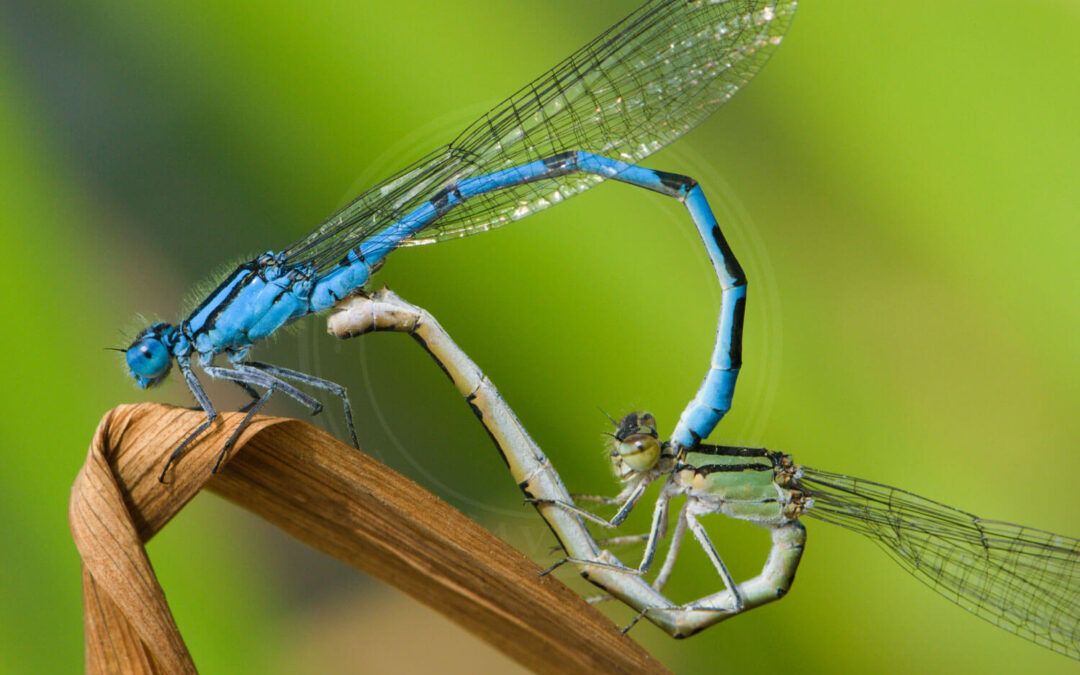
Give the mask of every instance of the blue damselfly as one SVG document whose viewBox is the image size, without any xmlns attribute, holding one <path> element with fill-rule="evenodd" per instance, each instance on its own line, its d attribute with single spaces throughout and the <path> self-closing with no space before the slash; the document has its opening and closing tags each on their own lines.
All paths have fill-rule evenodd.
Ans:
<svg viewBox="0 0 1080 675">
<path fill-rule="evenodd" d="M 671 442 L 689 448 L 708 435 L 730 407 L 741 360 L 741 336 L 746 293 L 746 277 L 727 244 L 698 184 L 689 177 L 643 168 L 635 164 L 680 136 L 725 103 L 758 71 L 779 44 L 795 10 L 795 2 L 774 0 L 651 0 L 471 124 L 457 138 L 382 183 L 370 188 L 303 238 L 278 252 L 270 251 L 236 268 L 179 324 L 156 323 L 141 331 L 125 353 L 131 374 L 140 387 L 152 387 L 166 378 L 174 360 L 207 419 L 172 453 L 165 470 L 218 415 L 192 368 L 196 362 L 208 376 L 235 382 L 250 395 L 249 420 L 276 390 L 319 412 L 321 404 L 289 381 L 331 392 L 342 400 L 354 445 L 356 436 L 345 388 L 325 379 L 248 359 L 253 346 L 286 324 L 328 308 L 365 286 L 391 250 L 486 231 L 556 204 L 609 178 L 671 196 L 684 203 L 704 242 L 722 289 L 719 325 L 710 367 L 699 390 L 682 415 Z M 218 355 L 226 356 L 229 367 L 213 365 Z M 223 458 L 243 424 L 221 451 Z"/>
</svg>

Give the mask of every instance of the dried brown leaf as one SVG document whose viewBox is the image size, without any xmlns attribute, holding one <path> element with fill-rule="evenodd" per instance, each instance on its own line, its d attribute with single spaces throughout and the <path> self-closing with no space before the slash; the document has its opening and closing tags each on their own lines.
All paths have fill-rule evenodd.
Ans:
<svg viewBox="0 0 1080 675">
<path fill-rule="evenodd" d="M 258 417 L 242 434 L 232 458 L 216 476 L 209 471 L 221 446 L 243 416 L 227 413 L 170 473 L 170 483 L 162 484 L 157 479 L 168 453 L 202 420 L 202 413 L 152 404 L 118 407 L 103 417 L 72 491 L 70 518 L 72 533 L 83 560 L 86 663 L 88 672 L 195 672 L 195 667 L 142 546 L 205 486 L 265 518 L 302 541 L 400 589 L 447 616 L 535 672 L 667 672 L 647 652 L 616 629 L 611 622 L 554 578 L 539 576 L 536 564 L 413 482 L 307 423 L 289 419 Z"/>
</svg>

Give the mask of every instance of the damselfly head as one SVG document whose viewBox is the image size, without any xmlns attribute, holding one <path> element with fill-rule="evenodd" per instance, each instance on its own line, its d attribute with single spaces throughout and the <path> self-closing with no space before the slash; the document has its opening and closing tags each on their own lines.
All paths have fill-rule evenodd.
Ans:
<svg viewBox="0 0 1080 675">
<path fill-rule="evenodd" d="M 127 350 L 125 354 L 130 373 L 140 388 L 147 388 L 155 386 L 167 376 L 172 364 L 172 354 L 169 346 L 173 341 L 176 328 L 166 323 L 157 323 L 142 331 Z"/>
<path fill-rule="evenodd" d="M 613 439 L 612 457 L 616 464 L 622 464 L 634 471 L 639 472 L 647 471 L 655 467 L 661 456 L 661 446 L 657 432 L 655 420 L 651 414 L 634 412 L 627 415 L 618 423 Z"/>
</svg>

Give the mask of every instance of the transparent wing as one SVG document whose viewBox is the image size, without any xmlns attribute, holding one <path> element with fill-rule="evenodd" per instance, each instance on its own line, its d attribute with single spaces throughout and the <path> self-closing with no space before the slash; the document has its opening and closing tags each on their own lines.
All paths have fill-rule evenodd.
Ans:
<svg viewBox="0 0 1080 675">
<path fill-rule="evenodd" d="M 815 501 L 806 515 L 867 535 L 914 576 L 945 597 L 995 625 L 1075 659 L 1080 659 L 1080 540 L 1012 524 L 986 520 L 896 488 L 800 466 L 802 473 L 797 486 Z"/>
<path fill-rule="evenodd" d="M 480 118 L 453 141 L 381 184 L 369 189 L 287 250 L 291 262 L 311 262 L 320 271 L 336 264 L 345 252 L 462 179 L 575 150 L 636 163 L 698 124 L 736 93 L 758 71 L 780 42 L 796 8 L 793 0 L 651 0 Z M 507 189 L 473 198 L 417 234 L 407 245 L 423 244 L 491 229 L 557 203 L 600 182 L 598 177 L 578 174 Z"/>
</svg>

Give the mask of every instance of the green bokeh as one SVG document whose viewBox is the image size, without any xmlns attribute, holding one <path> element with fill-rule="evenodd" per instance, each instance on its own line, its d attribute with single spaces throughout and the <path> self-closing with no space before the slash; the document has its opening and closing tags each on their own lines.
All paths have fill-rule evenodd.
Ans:
<svg viewBox="0 0 1080 675">
<path fill-rule="evenodd" d="M 1080 471 L 1080 376 L 1077 254 L 1080 250 L 1080 4 L 1069 0 L 929 2 L 806 0 L 775 60 L 722 112 L 648 164 L 697 177 L 712 199 L 751 280 L 744 368 L 734 409 L 713 439 L 781 448 L 809 465 L 896 484 L 974 512 L 1076 535 L 1080 503 L 1070 479 Z M 82 661 L 79 566 L 66 526 L 67 494 L 97 420 L 113 405 L 148 398 L 128 384 L 117 356 L 101 347 L 125 345 L 141 311 L 174 319 L 189 288 L 229 261 L 292 241 L 354 193 L 452 137 L 463 125 L 628 11 L 633 1 L 411 0 L 399 3 L 291 2 L 22 3 L 0 9 L 0 193 L 7 265 L 0 342 L 4 365 L 0 523 L 5 541 L 0 591 L 0 672 L 72 672 Z M 613 491 L 602 451 L 603 415 L 648 406 L 669 429 L 704 374 L 720 298 L 703 252 L 679 205 L 623 186 L 608 185 L 497 233 L 394 254 L 379 280 L 432 312 L 497 384 L 574 491 Z M 806 559 L 790 597 L 679 643 L 644 625 L 633 634 L 677 672 L 724 670 L 746 672 L 1064 672 L 1075 664 L 967 615 L 909 578 L 868 542 L 812 521 Z M 367 448 L 546 563 L 549 543 L 470 414 L 429 359 L 401 336 L 381 335 L 339 346 L 321 335 L 318 319 L 260 352 L 269 361 L 314 368 L 351 387 Z M 331 566 L 314 582 L 312 564 L 228 504 L 201 497 L 151 545 L 151 554 L 197 661 L 208 672 L 278 670 L 288 663 L 290 626 L 330 593 L 358 576 Z M 714 537 L 739 573 L 751 574 L 764 554 L 763 534 L 717 521 Z M 702 554 L 689 545 L 671 593 L 686 600 L 720 586 Z M 174 383 L 149 397 L 185 404 L 188 396 Z"/>
</svg>

